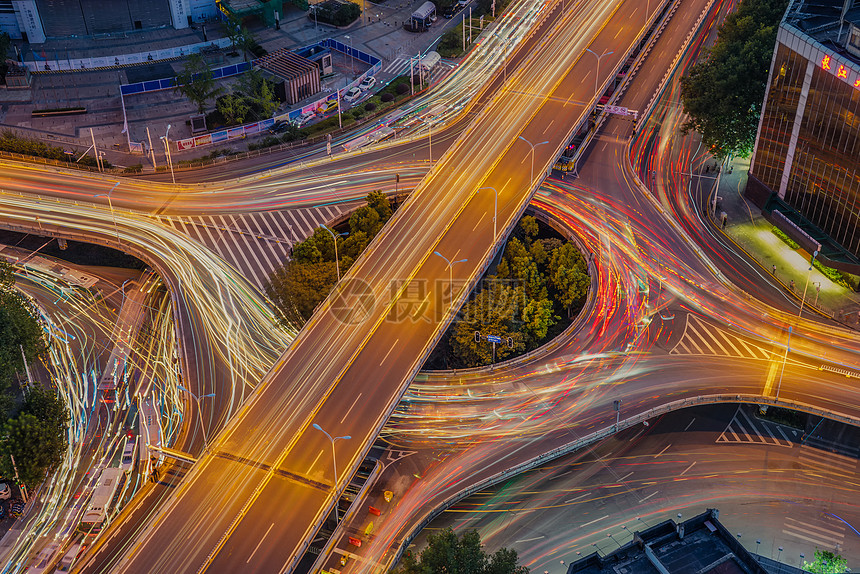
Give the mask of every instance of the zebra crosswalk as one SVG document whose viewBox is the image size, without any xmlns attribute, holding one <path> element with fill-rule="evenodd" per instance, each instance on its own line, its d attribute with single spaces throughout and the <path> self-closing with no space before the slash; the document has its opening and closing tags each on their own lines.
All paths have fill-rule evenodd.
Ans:
<svg viewBox="0 0 860 574">
<path fill-rule="evenodd" d="M 409 58 L 404 58 L 400 57 L 393 60 L 383 69 L 383 72 L 391 74 L 396 77 L 404 73 L 409 69 L 410 63 Z"/>
<path fill-rule="evenodd" d="M 329 205 L 308 208 L 261 212 L 198 216 L 163 216 L 159 218 L 163 224 L 182 232 L 215 252 L 228 263 L 243 273 L 249 281 L 261 288 L 273 270 L 287 258 L 293 245 L 311 235 L 316 228 L 331 221 L 352 208 L 348 206 Z"/>
<path fill-rule="evenodd" d="M 758 420 L 749 414 L 743 406 L 738 406 L 734 416 L 720 436 L 716 439 L 716 443 L 743 443 L 760 444 L 770 446 L 780 446 L 789 448 L 793 446 L 793 438 L 798 438 L 798 431 L 786 431 L 779 425 Z"/>
<path fill-rule="evenodd" d="M 682 336 L 669 353 L 679 355 L 713 355 L 761 359 L 771 359 L 772 352 L 730 333 L 703 319 L 693 314 L 688 314 Z"/>
<path fill-rule="evenodd" d="M 819 519 L 802 521 L 791 517 L 786 517 L 783 524 L 782 533 L 793 538 L 809 543 L 821 548 L 830 549 L 841 547 L 844 543 L 845 524 L 829 514 L 823 514 Z"/>
<path fill-rule="evenodd" d="M 820 478 L 824 477 L 837 482 L 842 482 L 846 479 L 854 479 L 856 475 L 857 459 L 855 458 L 823 450 L 807 445 L 803 445 L 798 455 L 802 473 Z M 823 475 L 820 469 L 827 469 Z"/>
</svg>

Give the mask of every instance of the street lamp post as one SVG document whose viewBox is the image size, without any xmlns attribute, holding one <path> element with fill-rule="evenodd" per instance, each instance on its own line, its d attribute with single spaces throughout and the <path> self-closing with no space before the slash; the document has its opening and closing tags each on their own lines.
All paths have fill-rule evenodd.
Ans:
<svg viewBox="0 0 860 574">
<path fill-rule="evenodd" d="M 428 140 L 429 162 L 432 170 L 433 165 L 432 154 L 432 118 L 418 118 L 428 126 Z"/>
<path fill-rule="evenodd" d="M 355 77 L 355 71 L 354 64 L 355 60 L 353 52 L 351 37 L 350 35 L 345 35 L 345 37 L 349 42 L 350 51 L 350 55 L 352 66 L 352 74 L 353 80 Z"/>
<path fill-rule="evenodd" d="M 171 128 L 171 124 L 168 124 L 165 134 L 166 135 L 161 137 L 162 141 L 164 142 L 166 158 L 171 172 L 172 183 L 175 185 L 175 176 L 173 167 L 172 162 L 172 158 L 170 152 L 168 135 Z"/>
<path fill-rule="evenodd" d="M 93 196 L 96 197 L 105 196 L 108 198 L 109 206 L 111 213 L 116 234 L 118 243 L 121 243 L 114 211 L 112 205 L 112 200 L 111 196 L 116 187 L 121 183 L 117 182 L 106 194 L 97 194 Z"/>
<path fill-rule="evenodd" d="M 340 281 L 339 260 L 337 250 L 337 237 L 333 231 L 325 225 L 321 225 L 321 229 L 322 228 L 329 232 L 333 239 L 334 245 L 335 256 L 338 282 Z M 339 233 L 340 236 L 347 235 L 346 233 Z"/>
<path fill-rule="evenodd" d="M 792 333 L 792 326 L 790 325 L 788 329 L 788 335 L 785 353 L 781 367 L 775 398 L 778 400 L 781 387 L 781 384 L 787 360 L 787 356 L 790 350 L 790 341 Z M 820 251 L 815 250 L 810 261 L 806 280 L 800 307 L 797 316 L 797 320 L 800 320 L 805 301 L 805 298 L 809 283 L 810 276 L 814 266 L 814 261 Z"/>
<path fill-rule="evenodd" d="M 320 427 L 317 423 L 313 423 L 312 426 L 324 434 L 330 441 L 332 450 L 334 477 L 333 484 L 333 489 L 336 495 L 338 475 L 337 473 L 336 460 L 335 441 L 340 439 L 347 440 L 353 438 L 349 435 L 334 437 Z M 336 521 L 339 522 L 339 514 L 337 504 L 335 504 Z"/>
<path fill-rule="evenodd" d="M 535 148 L 541 145 L 550 143 L 549 141 L 545 141 L 537 143 L 538 144 L 533 144 L 527 139 L 521 135 L 517 137 L 526 142 L 530 146 L 532 159 L 531 160 L 531 177 L 530 182 L 534 182 L 534 173 L 533 175 L 534 168 L 534 164 Z"/>
<path fill-rule="evenodd" d="M 177 388 L 185 392 L 194 399 L 197 404 L 197 410 L 203 434 L 204 442 L 204 452 L 208 450 L 208 441 L 204 422 L 202 418 L 202 410 L 201 403 L 202 399 L 214 397 L 216 393 L 210 393 L 199 397 L 186 388 L 178 384 Z"/>
<path fill-rule="evenodd" d="M 610 55 L 614 53 L 614 51 L 605 51 L 599 55 L 595 52 L 588 48 L 586 48 L 586 51 L 592 53 L 597 59 L 597 67 L 595 79 L 595 94 L 597 97 L 599 76 L 600 60 L 605 56 Z"/>
<path fill-rule="evenodd" d="M 444 260 L 447 264 L 449 271 L 449 289 L 451 293 L 451 305 L 453 305 L 454 296 L 453 291 L 453 265 L 460 262 L 466 262 L 468 259 L 464 259 L 453 261 L 450 260 L 437 251 L 434 251 L 434 255 L 435 254 Z"/>
<path fill-rule="evenodd" d="M 486 186 L 476 190 L 479 192 L 483 190 L 492 190 L 494 193 L 494 211 L 493 222 L 494 226 L 493 233 L 493 241 L 495 242 L 497 234 L 497 216 L 498 194 L 498 190 L 495 188 L 490 186 Z"/>
</svg>

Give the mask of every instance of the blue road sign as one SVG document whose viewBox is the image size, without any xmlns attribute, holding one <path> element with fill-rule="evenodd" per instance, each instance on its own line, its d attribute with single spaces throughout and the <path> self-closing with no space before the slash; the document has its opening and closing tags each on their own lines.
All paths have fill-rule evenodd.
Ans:
<svg viewBox="0 0 860 574">
<path fill-rule="evenodd" d="M 487 336 L 487 341 L 493 343 L 501 344 L 502 342 L 502 338 L 498 336 Z"/>
</svg>

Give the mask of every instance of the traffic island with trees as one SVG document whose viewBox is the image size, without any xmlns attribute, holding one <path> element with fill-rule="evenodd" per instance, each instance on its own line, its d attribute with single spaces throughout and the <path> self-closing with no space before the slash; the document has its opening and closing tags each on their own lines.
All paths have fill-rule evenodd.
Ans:
<svg viewBox="0 0 860 574">
<path fill-rule="evenodd" d="M 498 262 L 493 266 L 451 324 L 425 365 L 429 369 L 472 368 L 515 357 L 534 350 L 564 331 L 584 304 L 590 284 L 587 263 L 575 244 L 565 240 L 547 225 L 525 215 L 515 229 Z M 311 237 L 294 245 L 290 259 L 272 273 L 265 287 L 266 293 L 279 310 L 284 323 L 293 326 L 303 325 L 336 284 L 338 276 L 345 273 L 392 215 L 392 209 L 387 197 L 379 190 L 367 195 L 366 204 L 350 215 L 347 232 L 318 228 Z"/>
<path fill-rule="evenodd" d="M 67 447 L 67 432 L 69 417 L 66 406 L 54 390 L 36 383 L 29 383 L 24 373 L 29 365 L 34 365 L 44 357 L 48 350 L 38 312 L 32 301 L 14 289 L 14 271 L 7 262 L 0 262 L 0 445 L 0 477 L 34 487 L 44 480 L 46 474 L 57 468 Z"/>
<path fill-rule="evenodd" d="M 479 533 L 474 530 L 465 533 L 458 537 L 449 526 L 438 533 L 429 535 L 426 547 L 417 555 L 408 550 L 394 570 L 394 574 L 436 574 L 445 572 L 463 574 L 529 574 L 529 568 L 517 565 L 518 555 L 515 550 L 502 548 L 490 555 L 483 548 Z"/>
</svg>

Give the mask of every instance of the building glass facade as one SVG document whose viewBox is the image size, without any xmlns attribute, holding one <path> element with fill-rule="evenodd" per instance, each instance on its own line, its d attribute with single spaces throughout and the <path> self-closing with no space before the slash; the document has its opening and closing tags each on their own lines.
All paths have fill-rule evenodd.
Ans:
<svg viewBox="0 0 860 574">
<path fill-rule="evenodd" d="M 834 45 L 820 42 L 782 21 L 771 68 L 768 89 L 750 170 L 751 186 L 757 186 L 759 191 L 748 194 L 763 208 L 768 196 L 775 195 L 853 256 L 860 257 L 860 125 L 860 59 Z"/>
</svg>

